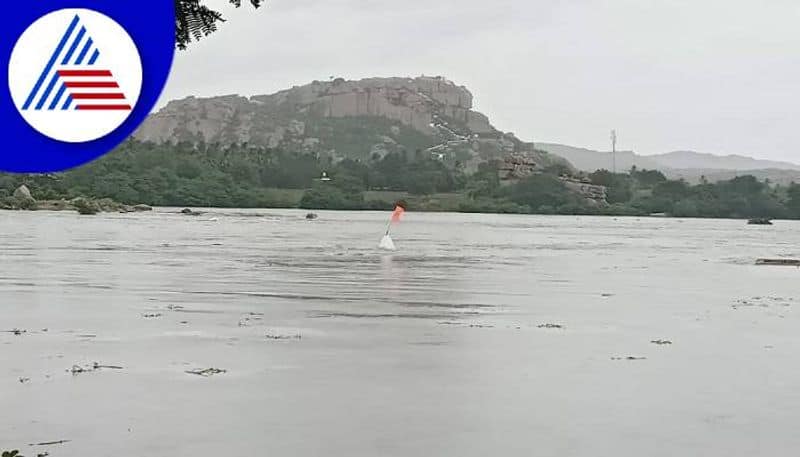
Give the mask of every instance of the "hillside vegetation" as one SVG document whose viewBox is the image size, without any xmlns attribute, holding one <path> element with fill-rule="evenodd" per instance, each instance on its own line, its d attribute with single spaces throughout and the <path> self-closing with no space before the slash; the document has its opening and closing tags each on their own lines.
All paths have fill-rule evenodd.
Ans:
<svg viewBox="0 0 800 457">
<path fill-rule="evenodd" d="M 625 174 L 600 170 L 584 176 L 594 183 L 607 187 L 608 205 L 596 205 L 567 189 L 557 175 L 568 171 L 557 166 L 506 185 L 499 179 L 495 162 L 483 162 L 474 173 L 466 173 L 462 167 L 452 167 L 419 150 L 394 152 L 365 161 L 346 159 L 335 163 L 313 154 L 242 146 L 221 147 L 189 144 L 165 145 L 128 141 L 112 153 L 81 168 L 55 175 L 0 175 L 0 198 L 7 198 L 22 184 L 27 185 L 37 199 L 58 200 L 78 197 L 109 198 L 128 204 L 142 203 L 157 206 L 253 207 L 294 207 L 332 209 L 390 209 L 397 199 L 407 199 L 410 210 L 519 213 L 639 215 L 658 213 L 684 217 L 746 218 L 753 217 L 800 218 L 800 185 L 771 186 L 751 176 L 742 176 L 726 181 L 691 185 L 679 180 L 669 180 L 659 171 L 633 169 Z M 331 180 L 319 180 L 324 171 Z"/>
</svg>

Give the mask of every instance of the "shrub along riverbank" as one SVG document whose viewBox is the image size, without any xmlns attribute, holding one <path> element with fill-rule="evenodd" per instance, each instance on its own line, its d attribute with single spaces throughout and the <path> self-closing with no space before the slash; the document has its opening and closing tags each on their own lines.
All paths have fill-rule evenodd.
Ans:
<svg viewBox="0 0 800 457">
<path fill-rule="evenodd" d="M 366 162 L 347 160 L 333 164 L 312 155 L 286 151 L 236 147 L 220 148 L 205 146 L 197 148 L 186 145 L 158 145 L 129 141 L 104 158 L 79 168 L 58 174 L 38 175 L 0 174 L 0 201 L 6 201 L 24 183 L 38 200 L 69 201 L 77 197 L 106 198 L 128 205 L 228 207 L 296 207 L 312 209 L 390 209 L 397 199 L 406 199 L 410 210 L 555 214 L 647 215 L 655 213 L 684 217 L 739 218 L 800 218 L 800 185 L 772 186 L 751 176 L 741 176 L 728 181 L 690 185 L 683 181 L 669 180 L 659 171 L 633 169 L 625 174 L 599 170 L 586 176 L 594 183 L 608 187 L 608 206 L 598 206 L 568 190 L 556 175 L 564 170 L 546 170 L 510 185 L 501 185 L 494 163 L 482 164 L 476 173 L 467 174 L 458 166 L 453 169 L 420 153 L 392 154 Z M 319 180 L 325 171 L 331 180 Z"/>
</svg>

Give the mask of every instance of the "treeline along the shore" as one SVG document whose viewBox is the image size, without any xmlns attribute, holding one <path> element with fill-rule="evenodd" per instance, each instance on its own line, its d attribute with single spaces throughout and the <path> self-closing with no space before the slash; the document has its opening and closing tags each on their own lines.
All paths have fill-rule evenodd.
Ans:
<svg viewBox="0 0 800 457">
<path fill-rule="evenodd" d="M 18 186 L 26 184 L 37 199 L 54 200 L 81 196 L 112 199 L 127 204 L 144 203 L 157 206 L 256 207 L 299 207 L 313 209 L 388 209 L 397 198 L 407 199 L 411 210 L 559 214 L 645 215 L 660 213 L 681 217 L 743 218 L 757 217 L 780 218 L 800 218 L 800 185 L 774 186 L 750 176 L 741 176 L 728 181 L 690 185 L 683 181 L 669 180 L 659 171 L 637 170 L 621 173 L 599 170 L 586 176 L 595 184 L 607 186 L 608 204 L 599 206 L 568 190 L 558 178 L 564 169 L 552 169 L 503 186 L 493 163 L 482 164 L 476 173 L 467 174 L 458 166 L 450 167 L 419 152 L 408 154 L 394 153 L 366 162 L 346 160 L 333 164 L 310 154 L 236 146 L 224 148 L 184 144 L 159 145 L 129 141 L 105 157 L 82 167 L 59 174 L 41 175 L 0 174 L 0 198 L 9 198 Z M 331 180 L 321 180 L 324 171 Z"/>
</svg>

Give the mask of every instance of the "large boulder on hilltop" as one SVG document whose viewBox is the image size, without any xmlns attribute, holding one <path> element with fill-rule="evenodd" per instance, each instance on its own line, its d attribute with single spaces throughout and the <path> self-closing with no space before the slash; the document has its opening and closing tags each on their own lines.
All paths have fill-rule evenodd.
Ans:
<svg viewBox="0 0 800 457">
<path fill-rule="evenodd" d="M 35 200 L 32 195 L 30 191 L 26 185 L 22 185 L 16 189 L 13 194 L 14 197 L 20 200 Z"/>
<path fill-rule="evenodd" d="M 37 202 L 26 185 L 22 185 L 16 189 L 13 194 L 14 199 L 16 200 L 15 205 L 18 209 L 36 209 Z"/>
</svg>

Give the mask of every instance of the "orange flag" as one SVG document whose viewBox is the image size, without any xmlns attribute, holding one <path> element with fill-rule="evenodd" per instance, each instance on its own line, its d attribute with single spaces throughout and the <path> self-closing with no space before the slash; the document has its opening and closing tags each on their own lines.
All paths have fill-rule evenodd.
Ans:
<svg viewBox="0 0 800 457">
<path fill-rule="evenodd" d="M 400 222 L 400 220 L 405 211 L 403 207 L 398 205 L 397 207 L 396 205 L 394 212 L 393 212 L 391 217 L 391 221 L 395 223 Z"/>
</svg>

